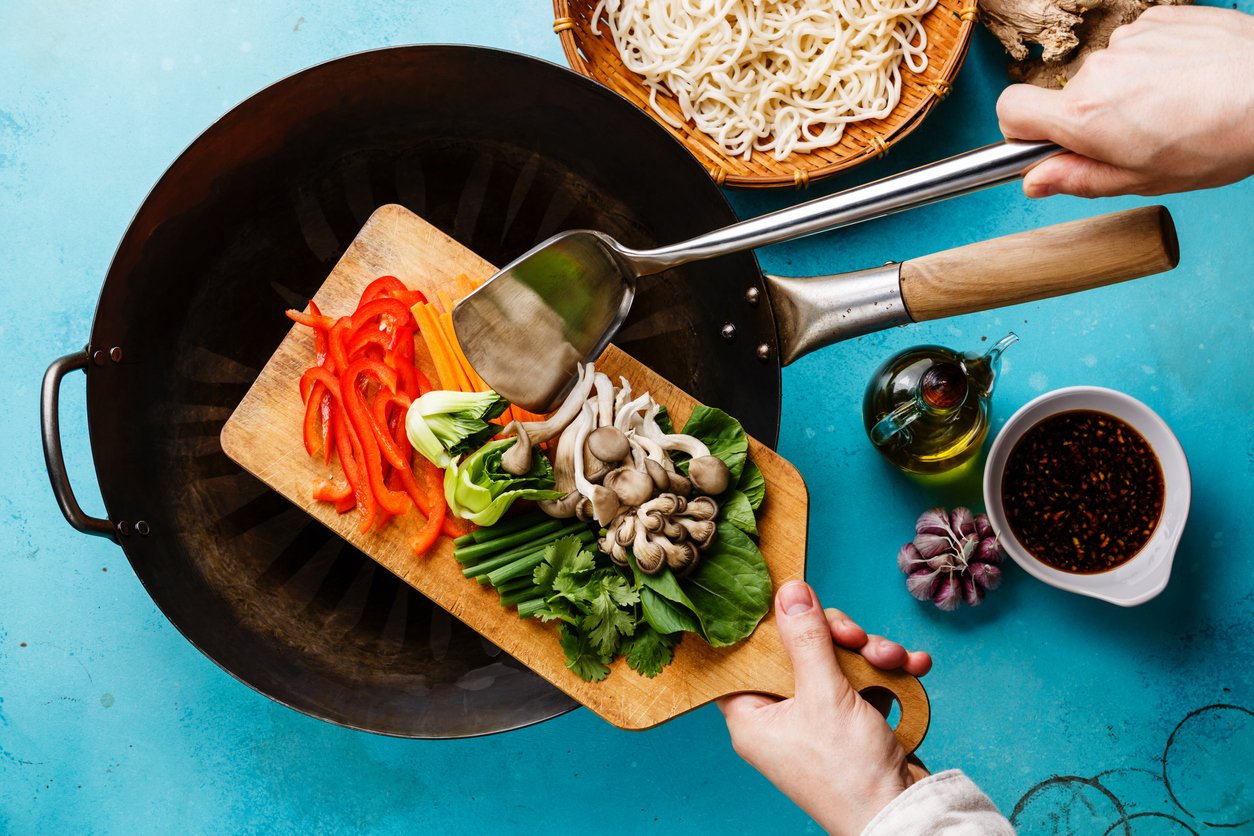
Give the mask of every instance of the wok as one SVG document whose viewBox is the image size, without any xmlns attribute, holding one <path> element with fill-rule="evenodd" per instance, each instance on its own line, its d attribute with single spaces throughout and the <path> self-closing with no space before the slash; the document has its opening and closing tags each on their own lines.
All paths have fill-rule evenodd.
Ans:
<svg viewBox="0 0 1254 836">
<path fill-rule="evenodd" d="M 735 222 L 724 196 L 680 143 L 628 102 L 579 74 L 533 58 L 474 46 L 411 46 L 352 55 L 305 70 L 258 93 L 211 126 L 179 157 L 152 190 L 123 237 L 103 285 L 87 348 L 53 361 L 44 379 L 41 408 L 46 463 L 56 499 L 72 527 L 116 540 L 157 606 L 192 644 L 249 687 L 306 714 L 350 727 L 406 737 L 459 737 L 512 729 L 568 711 L 575 703 L 237 467 L 219 447 L 220 429 L 288 329 L 282 309 L 304 306 L 376 206 L 401 203 L 492 263 L 505 264 L 563 228 L 599 229 L 633 247 L 654 247 Z M 774 446 L 780 418 L 780 362 L 772 305 L 757 303 L 770 292 L 787 296 L 785 279 L 768 284 L 750 253 L 685 265 L 641 281 L 630 316 L 614 342 L 695 396 L 735 414 L 751 434 Z M 89 518 L 73 497 L 61 452 L 56 399 L 64 376 L 86 370 L 88 431 L 107 519 Z M 810 347 L 829 341 L 826 324 Z M 789 314 L 785 332 L 805 324 Z"/>
<path fill-rule="evenodd" d="M 219 431 L 291 324 L 281 311 L 306 304 L 376 206 L 401 203 L 488 260 L 504 264 L 550 235 L 569 226 L 597 228 L 644 247 L 734 222 L 725 198 L 683 146 L 623 98 L 564 68 L 521 55 L 467 46 L 410 46 L 357 54 L 304 70 L 256 94 L 211 125 L 172 165 L 149 194 L 123 237 L 104 281 L 87 348 L 56 360 L 45 375 L 41 404 L 46 462 L 56 497 L 71 526 L 116 540 L 154 602 L 189 641 L 237 679 L 292 709 L 345 726 L 407 737 L 458 737 L 517 728 L 565 712 L 576 705 L 541 678 L 499 651 L 231 462 L 219 447 Z M 779 429 L 780 368 L 754 354 L 775 331 L 767 307 L 743 304 L 748 289 L 762 290 L 762 278 L 751 254 L 689 267 L 646 283 L 618 344 L 698 397 L 729 409 L 755 436 L 773 445 Z M 65 374 L 86 371 L 87 423 L 106 520 L 84 515 L 68 484 L 59 440 L 57 393 Z M 746 336 L 729 344 L 719 333 L 727 323 Z"/>
</svg>

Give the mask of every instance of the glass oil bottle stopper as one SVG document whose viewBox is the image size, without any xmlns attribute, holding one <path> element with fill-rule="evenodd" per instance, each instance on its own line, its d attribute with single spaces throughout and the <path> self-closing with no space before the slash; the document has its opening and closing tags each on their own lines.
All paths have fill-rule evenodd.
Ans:
<svg viewBox="0 0 1254 836">
<path fill-rule="evenodd" d="M 1013 332 L 983 353 L 960 354 L 944 346 L 926 345 L 909 348 L 893 356 L 880 366 L 868 385 L 863 404 L 864 425 L 872 443 L 891 463 L 908 472 L 927 474 L 943 472 L 964 463 L 978 452 L 988 432 L 991 399 L 1002 352 L 1019 338 Z"/>
</svg>

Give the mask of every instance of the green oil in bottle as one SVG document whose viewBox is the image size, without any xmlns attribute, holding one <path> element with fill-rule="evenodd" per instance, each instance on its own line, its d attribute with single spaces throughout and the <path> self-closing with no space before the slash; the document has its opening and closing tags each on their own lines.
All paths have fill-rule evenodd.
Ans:
<svg viewBox="0 0 1254 836">
<path fill-rule="evenodd" d="M 909 473 L 938 474 L 962 465 L 978 453 L 989 429 L 990 403 L 1003 351 L 1019 339 L 1012 332 L 984 353 L 959 353 L 943 346 L 927 345 L 912 347 L 891 357 L 877 369 L 867 387 L 863 404 L 864 426 L 874 446 L 893 464 Z"/>
</svg>

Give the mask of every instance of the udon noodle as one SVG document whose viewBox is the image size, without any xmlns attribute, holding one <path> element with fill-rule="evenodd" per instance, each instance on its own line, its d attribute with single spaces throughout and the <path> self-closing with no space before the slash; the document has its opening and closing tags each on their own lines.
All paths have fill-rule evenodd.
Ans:
<svg viewBox="0 0 1254 836">
<path fill-rule="evenodd" d="M 658 95 L 672 94 L 685 118 L 716 141 L 729 155 L 748 159 L 753 150 L 769 152 L 780 161 L 794 151 L 808 151 L 836 144 L 850 122 L 886 117 L 900 100 L 903 66 L 916 73 L 926 69 L 926 34 L 920 22 L 937 0 L 605 0 L 601 0 L 592 14 L 593 33 L 603 18 L 626 66 L 643 77 L 650 91 L 650 105 L 660 118 L 678 129 L 683 125 L 659 106 Z"/>
</svg>

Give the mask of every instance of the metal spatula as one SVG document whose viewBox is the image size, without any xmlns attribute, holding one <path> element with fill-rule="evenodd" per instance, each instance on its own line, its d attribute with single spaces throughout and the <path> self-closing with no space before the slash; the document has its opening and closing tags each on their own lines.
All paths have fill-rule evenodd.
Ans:
<svg viewBox="0 0 1254 836">
<path fill-rule="evenodd" d="M 1034 165 L 1064 150 L 1051 143 L 1009 141 L 981 148 L 932 164 L 720 229 L 684 242 L 652 250 L 632 250 L 605 234 L 590 230 L 573 230 L 553 236 L 510 264 L 455 306 L 452 316 L 458 339 L 474 370 L 500 395 L 530 410 L 545 411 L 554 404 L 576 374 L 576 365 L 598 357 L 625 319 L 633 301 L 637 279 L 691 262 L 741 251 L 871 219 L 1017 179 Z"/>
</svg>

